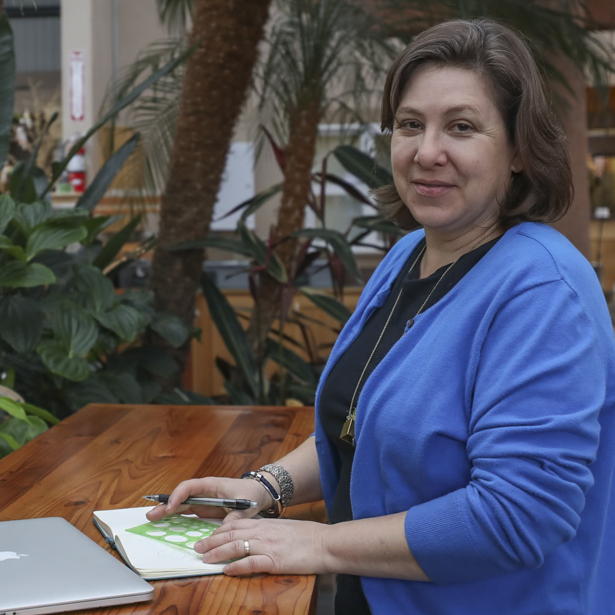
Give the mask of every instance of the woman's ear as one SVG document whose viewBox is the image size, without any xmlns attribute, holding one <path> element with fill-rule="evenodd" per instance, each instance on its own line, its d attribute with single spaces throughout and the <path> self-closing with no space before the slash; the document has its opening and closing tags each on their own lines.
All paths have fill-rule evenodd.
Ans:
<svg viewBox="0 0 615 615">
<path fill-rule="evenodd" d="M 523 165 L 521 161 L 520 157 L 516 151 L 515 150 L 511 163 L 511 171 L 514 173 L 518 173 L 522 171 L 523 169 Z"/>
</svg>

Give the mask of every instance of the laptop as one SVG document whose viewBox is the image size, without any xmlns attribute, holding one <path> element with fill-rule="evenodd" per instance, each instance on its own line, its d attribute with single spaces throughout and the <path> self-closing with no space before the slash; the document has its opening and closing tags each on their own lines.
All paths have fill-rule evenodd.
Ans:
<svg viewBox="0 0 615 615">
<path fill-rule="evenodd" d="M 105 607 L 150 600 L 153 596 L 154 590 L 152 586 L 61 517 L 43 518 L 0 522 L 0 615 L 39 615 L 99 607 Z"/>
</svg>

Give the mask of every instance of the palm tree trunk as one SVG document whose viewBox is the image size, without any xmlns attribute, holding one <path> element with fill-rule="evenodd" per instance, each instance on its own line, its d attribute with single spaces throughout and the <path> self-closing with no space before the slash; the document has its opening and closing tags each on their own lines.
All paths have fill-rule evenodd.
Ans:
<svg viewBox="0 0 615 615">
<path fill-rule="evenodd" d="M 167 183 L 161 202 L 159 242 L 154 258 L 149 286 L 156 294 L 155 308 L 176 314 L 189 325 L 193 325 L 196 296 L 204 255 L 203 250 L 184 252 L 166 252 L 165 246 L 207 236 L 236 121 L 241 111 L 257 57 L 257 47 L 263 36 L 271 0 L 195 0 L 192 38 L 199 41 L 199 46 L 188 60 Z M 175 355 L 183 371 L 190 347 L 187 342 Z"/>
<path fill-rule="evenodd" d="M 311 173 L 316 147 L 316 141 L 320 119 L 320 97 L 313 98 L 304 108 L 296 110 L 290 117 L 289 126 L 289 138 L 285 153 L 286 166 L 284 172 L 281 203 L 274 232 L 275 241 L 280 242 L 276 250 L 290 279 L 294 270 L 298 241 L 294 238 L 289 238 L 292 233 L 303 228 L 305 209 L 311 185 Z M 271 277 L 265 274 L 262 279 L 257 301 L 253 311 L 248 333 L 252 349 L 256 357 L 261 358 L 264 353 L 264 345 L 276 317 L 282 316 L 283 292 L 284 286 Z"/>
</svg>

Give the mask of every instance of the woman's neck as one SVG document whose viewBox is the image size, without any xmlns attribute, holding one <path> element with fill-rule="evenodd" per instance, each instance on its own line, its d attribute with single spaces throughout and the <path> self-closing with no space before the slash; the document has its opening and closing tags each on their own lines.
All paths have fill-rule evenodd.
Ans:
<svg viewBox="0 0 615 615">
<path fill-rule="evenodd" d="M 494 239 L 504 232 L 496 221 L 492 226 L 475 228 L 461 236 L 445 239 L 425 228 L 426 248 L 420 263 L 420 275 L 421 279 L 428 277 L 442 267 L 454 262 L 465 254 Z"/>
</svg>

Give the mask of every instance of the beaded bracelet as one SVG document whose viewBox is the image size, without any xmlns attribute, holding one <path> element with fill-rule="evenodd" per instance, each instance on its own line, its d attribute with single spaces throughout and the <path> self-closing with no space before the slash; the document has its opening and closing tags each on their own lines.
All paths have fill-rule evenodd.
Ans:
<svg viewBox="0 0 615 615">
<path fill-rule="evenodd" d="M 241 479 L 250 478 L 260 483 L 271 496 L 273 500 L 273 507 L 269 509 L 260 512 L 259 514 L 264 517 L 275 518 L 280 517 L 284 509 L 280 496 L 270 482 L 265 479 L 260 472 L 251 471 L 244 473 L 241 477 Z"/>
<path fill-rule="evenodd" d="M 268 464 L 258 469 L 258 472 L 267 472 L 274 476 L 280 487 L 280 495 L 283 508 L 289 506 L 294 494 L 294 484 L 292 478 L 287 470 L 283 466 L 276 464 Z"/>
</svg>

